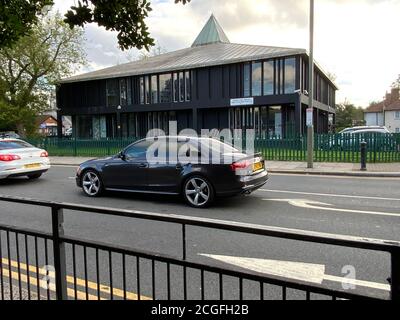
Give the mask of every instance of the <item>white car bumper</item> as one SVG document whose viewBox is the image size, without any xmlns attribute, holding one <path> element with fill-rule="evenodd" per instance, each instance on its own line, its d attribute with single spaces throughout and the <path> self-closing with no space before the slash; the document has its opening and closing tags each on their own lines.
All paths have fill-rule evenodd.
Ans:
<svg viewBox="0 0 400 320">
<path fill-rule="evenodd" d="M 51 165 L 49 159 L 42 159 L 34 163 L 30 163 L 28 162 L 22 163 L 19 161 L 16 163 L 12 162 L 0 165 L 0 179 L 4 179 L 10 177 L 21 176 L 43 172 L 45 172 L 50 169 Z"/>
</svg>

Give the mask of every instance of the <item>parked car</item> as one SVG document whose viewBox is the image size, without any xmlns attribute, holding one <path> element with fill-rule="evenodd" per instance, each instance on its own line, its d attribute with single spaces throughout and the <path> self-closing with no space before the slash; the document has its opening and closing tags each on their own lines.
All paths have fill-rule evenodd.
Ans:
<svg viewBox="0 0 400 320">
<path fill-rule="evenodd" d="M 177 195 L 181 195 L 189 205 L 198 208 L 208 207 L 216 197 L 249 194 L 261 187 L 268 181 L 268 175 L 264 160 L 260 155 L 250 155 L 243 153 L 231 146 L 211 138 L 183 137 L 169 137 L 146 138 L 130 145 L 118 154 L 107 158 L 91 160 L 81 164 L 77 171 L 76 183 L 88 197 L 99 197 L 105 190 L 114 191 Z M 178 161 L 171 161 L 171 156 L 176 159 Z M 218 157 L 221 161 L 214 161 Z M 163 149 L 168 151 L 162 153 Z"/>
<path fill-rule="evenodd" d="M 399 143 L 391 133 L 384 127 L 376 127 L 378 128 L 358 129 L 339 135 L 333 136 L 333 139 L 329 141 L 329 147 L 331 150 L 358 151 L 360 147 L 360 143 L 363 141 L 367 142 L 367 148 L 371 150 L 380 151 L 399 151 Z"/>
<path fill-rule="evenodd" d="M 71 128 L 69 128 L 66 130 L 64 135 L 67 137 L 71 137 L 73 133 L 73 129 Z"/>
<path fill-rule="evenodd" d="M 50 168 L 50 163 L 47 151 L 35 147 L 24 141 L 17 139 L 12 139 L 8 138 L 6 139 L 0 139 L 0 179 L 10 178 L 11 177 L 26 176 L 30 179 L 37 179 Z"/>
<path fill-rule="evenodd" d="M 11 138 L 16 139 L 20 139 L 20 136 L 16 133 L 12 131 L 8 131 L 10 132 L 0 132 L 0 139 Z"/>
<path fill-rule="evenodd" d="M 355 127 L 347 128 L 339 132 L 340 134 L 349 133 L 356 131 L 365 130 L 374 130 L 376 129 L 381 130 L 379 129 L 386 131 L 386 133 L 390 133 L 388 129 L 386 127 L 382 126 L 357 126 Z"/>
</svg>

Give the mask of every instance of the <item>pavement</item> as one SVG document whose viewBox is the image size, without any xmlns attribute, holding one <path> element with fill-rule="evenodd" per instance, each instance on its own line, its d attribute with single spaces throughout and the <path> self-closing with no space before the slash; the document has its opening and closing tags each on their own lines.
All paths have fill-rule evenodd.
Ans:
<svg viewBox="0 0 400 320">
<path fill-rule="evenodd" d="M 277 161 L 266 161 L 266 166 L 269 172 L 274 173 L 306 174 L 311 175 L 325 175 L 348 176 L 375 177 L 400 177 L 400 163 L 379 163 L 367 164 L 367 171 L 360 171 L 360 164 L 348 163 L 320 162 L 315 162 L 313 169 L 307 169 L 307 163 L 303 162 Z M 93 158 L 79 157 L 51 157 L 50 160 L 53 165 L 66 165 L 77 166 L 83 162 L 84 162 Z"/>
<path fill-rule="evenodd" d="M 272 174 L 268 184 L 250 196 L 218 199 L 212 207 L 202 210 L 189 207 L 178 197 L 168 196 L 110 193 L 98 198 L 86 198 L 74 182 L 75 167 L 54 165 L 41 179 L 32 181 L 24 177 L 0 181 L 0 194 L 102 207 L 106 207 L 211 219 L 301 230 L 379 239 L 400 241 L 399 223 L 400 213 L 398 191 L 399 178 L 317 176 L 290 174 Z M 354 269 L 358 284 L 354 292 L 384 298 L 388 298 L 388 290 L 380 289 L 388 284 L 386 279 L 390 276 L 390 255 L 384 253 L 290 240 L 241 234 L 195 227 L 187 227 L 187 257 L 190 261 L 225 267 L 235 266 L 235 270 L 251 269 L 258 265 L 262 273 L 275 274 L 284 270 L 286 279 L 297 276 L 285 272 L 295 264 L 296 271 L 308 270 L 306 277 L 321 273 L 322 285 L 330 288 L 341 289 L 341 279 Z M 177 225 L 160 222 L 109 216 L 65 210 L 64 233 L 69 236 L 163 254 L 180 258 L 182 254 L 181 240 L 181 228 Z M 46 232 L 51 231 L 50 211 L 46 209 L 1 201 L 0 225 L 9 225 Z M 152 297 L 152 266 L 149 260 L 141 259 L 141 295 Z M 188 273 L 188 299 L 200 299 L 199 272 L 191 269 Z M 182 270 L 174 267 L 171 273 L 172 299 L 182 299 Z M 165 281 L 166 266 L 156 262 L 157 299 L 166 299 Z M 136 260 L 127 257 L 126 263 L 128 291 L 136 293 Z M 116 254 L 112 258 L 114 288 L 123 288 L 121 256 Z M 107 252 L 100 252 L 100 275 L 101 289 L 110 284 Z M 219 290 L 217 275 L 207 274 L 206 299 L 217 299 Z M 226 277 L 224 281 L 224 297 L 231 300 L 238 299 L 237 280 Z M 96 258 L 94 249 L 87 249 L 88 276 L 90 281 L 96 282 Z M 77 262 L 76 274 L 81 283 L 85 279 L 84 252 L 79 245 L 76 252 Z M 258 290 L 253 282 L 245 281 L 245 299 L 258 299 Z M 273 286 L 265 286 L 265 299 L 279 298 L 280 290 Z M 71 246 L 67 246 L 67 273 L 73 275 Z M 10 240 L 12 260 L 17 256 L 15 237 L 11 235 Z M 39 267 L 47 264 L 42 245 L 39 251 Z M 5 253 L 8 240 L 2 231 L 1 242 Z M 297 292 L 290 292 L 290 299 L 304 298 Z M 29 257 L 28 264 L 35 265 L 33 252 Z M 257 265 L 250 259 L 259 259 Z M 5 285 L 8 279 L 5 272 Z"/>
</svg>

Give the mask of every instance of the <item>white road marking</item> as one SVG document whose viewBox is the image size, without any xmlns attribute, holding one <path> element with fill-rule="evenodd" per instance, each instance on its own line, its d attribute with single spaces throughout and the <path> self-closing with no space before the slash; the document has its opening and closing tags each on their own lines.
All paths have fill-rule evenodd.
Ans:
<svg viewBox="0 0 400 320">
<path fill-rule="evenodd" d="M 72 168 L 76 168 L 80 166 L 78 165 L 63 165 L 55 164 L 51 164 L 52 167 L 57 167 Z"/>
<path fill-rule="evenodd" d="M 264 201 L 268 201 L 287 202 L 292 205 L 296 207 L 328 211 L 341 212 L 358 213 L 362 214 L 377 215 L 387 216 L 400 217 L 400 213 L 381 212 L 377 211 L 373 211 L 355 210 L 351 209 L 333 208 L 331 204 L 325 203 L 304 199 L 261 199 Z"/>
<path fill-rule="evenodd" d="M 366 176 L 368 177 L 363 176 L 359 176 L 355 175 L 353 176 L 333 175 L 314 174 L 300 173 L 283 173 L 273 172 L 269 171 L 270 175 L 273 176 L 277 175 L 278 176 L 294 176 L 306 178 L 316 178 L 343 179 L 352 179 L 352 180 L 356 179 L 365 180 L 365 179 L 370 180 L 399 180 L 400 178 L 396 176 L 397 177 L 382 177 Z"/>
<path fill-rule="evenodd" d="M 347 198 L 364 199 L 378 200 L 393 201 L 400 201 L 400 198 L 394 198 L 374 197 L 369 196 L 349 195 L 338 194 L 320 193 L 303 192 L 295 191 L 281 190 L 263 189 L 258 189 L 261 191 L 275 193 L 299 194 L 306 195 L 324 196 L 333 197 Z"/>
<path fill-rule="evenodd" d="M 265 274 L 317 284 L 322 284 L 323 281 L 327 281 L 338 282 L 344 284 L 352 284 L 356 286 L 372 288 L 382 290 L 390 291 L 390 285 L 386 284 L 346 278 L 335 276 L 325 274 L 325 265 L 297 262 L 273 260 L 253 258 L 238 257 L 206 254 L 199 254 L 199 255 L 223 262 L 232 265 Z"/>
</svg>

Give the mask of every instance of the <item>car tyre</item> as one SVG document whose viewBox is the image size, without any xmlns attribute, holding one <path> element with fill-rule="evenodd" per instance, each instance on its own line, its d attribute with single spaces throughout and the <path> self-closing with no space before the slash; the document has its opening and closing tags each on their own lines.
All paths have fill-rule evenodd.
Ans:
<svg viewBox="0 0 400 320">
<path fill-rule="evenodd" d="M 103 191 L 103 184 L 99 175 L 96 171 L 92 170 L 88 170 L 83 173 L 82 178 L 82 189 L 86 196 L 91 197 L 97 197 L 101 195 Z"/>
<path fill-rule="evenodd" d="M 33 180 L 38 179 L 42 176 L 42 173 L 39 173 L 35 174 L 31 174 L 27 176 L 29 180 Z"/>
<path fill-rule="evenodd" d="M 183 196 L 187 204 L 195 208 L 205 208 L 211 205 L 214 200 L 215 194 L 214 189 L 210 182 L 205 178 L 201 176 L 192 176 L 185 181 L 183 188 Z"/>
</svg>

